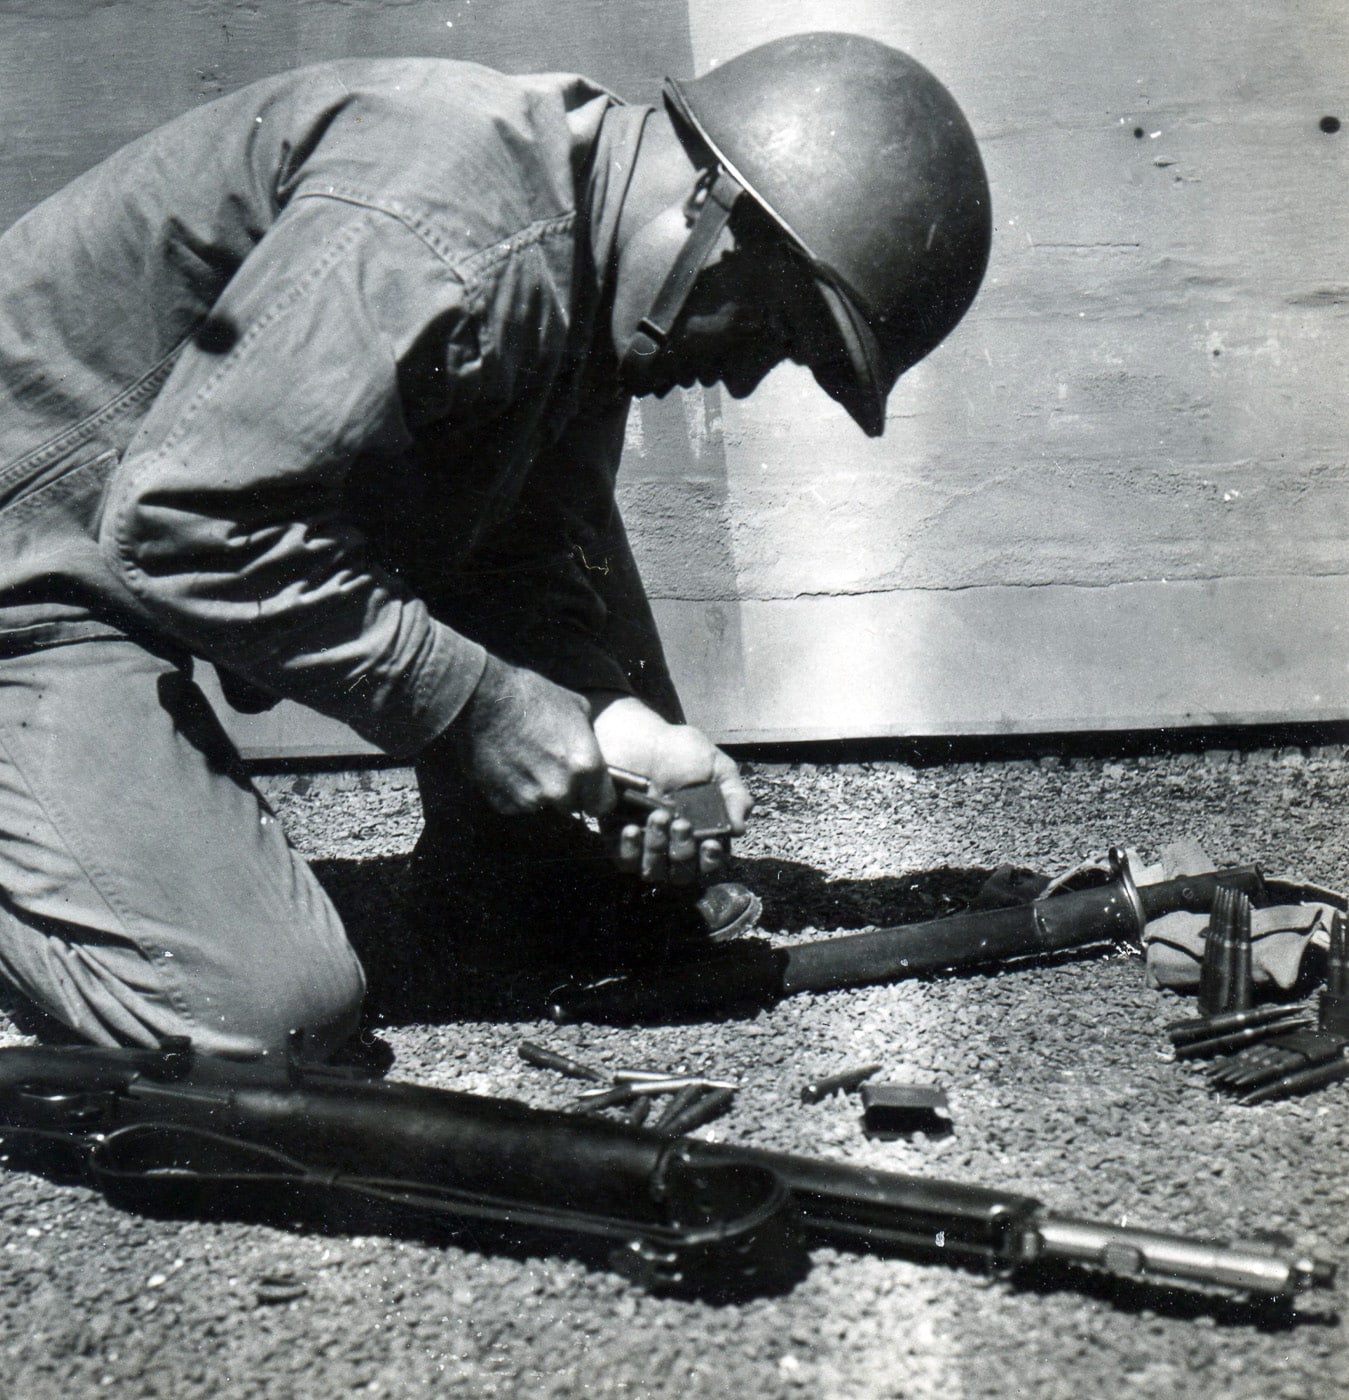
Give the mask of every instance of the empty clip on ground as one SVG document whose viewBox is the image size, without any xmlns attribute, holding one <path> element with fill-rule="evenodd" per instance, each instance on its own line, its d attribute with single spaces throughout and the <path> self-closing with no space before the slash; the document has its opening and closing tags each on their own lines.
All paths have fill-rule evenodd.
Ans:
<svg viewBox="0 0 1349 1400">
<path fill-rule="evenodd" d="M 918 1131 L 945 1133 L 951 1129 L 951 1116 L 945 1091 L 936 1086 L 897 1084 L 862 1085 L 863 1123 L 865 1134 L 872 1139 L 890 1140 Z"/>
</svg>

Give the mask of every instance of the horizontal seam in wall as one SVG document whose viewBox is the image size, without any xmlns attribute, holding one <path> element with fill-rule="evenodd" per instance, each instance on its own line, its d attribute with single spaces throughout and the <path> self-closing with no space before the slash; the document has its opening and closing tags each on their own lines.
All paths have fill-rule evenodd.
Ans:
<svg viewBox="0 0 1349 1400">
<path fill-rule="evenodd" d="M 698 604 L 719 603 L 770 603 L 902 595 L 938 595 L 983 592 L 1041 591 L 1050 590 L 1092 592 L 1151 587 L 1179 587 L 1220 583 L 1263 584 L 1275 586 L 1292 582 L 1343 582 L 1349 585 L 1349 574 L 1327 573 L 1299 573 L 1295 574 L 1249 575 L 1220 574 L 1208 576 L 1120 580 L 1096 583 L 1075 581 L 1015 582 L 939 585 L 909 585 L 889 587 L 800 591 L 791 593 L 736 593 L 732 595 L 685 595 L 650 590 L 649 595 L 653 602 Z"/>
</svg>

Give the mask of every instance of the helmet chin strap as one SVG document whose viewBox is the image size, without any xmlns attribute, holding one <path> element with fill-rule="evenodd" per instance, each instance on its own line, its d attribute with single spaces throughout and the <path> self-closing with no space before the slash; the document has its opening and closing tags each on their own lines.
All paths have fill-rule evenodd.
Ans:
<svg viewBox="0 0 1349 1400">
<path fill-rule="evenodd" d="M 729 221 L 733 207 L 743 191 L 739 182 L 724 169 L 715 168 L 701 179 L 689 206 L 692 222 L 690 234 L 671 267 L 647 315 L 642 318 L 624 354 L 622 364 L 625 370 L 657 354 L 662 350 L 695 282 L 716 242 Z"/>
</svg>

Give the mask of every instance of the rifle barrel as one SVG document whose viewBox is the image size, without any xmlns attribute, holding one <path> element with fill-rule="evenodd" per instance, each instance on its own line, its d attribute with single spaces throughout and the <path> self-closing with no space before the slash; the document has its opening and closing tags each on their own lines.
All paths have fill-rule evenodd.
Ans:
<svg viewBox="0 0 1349 1400">
<path fill-rule="evenodd" d="M 727 1154 L 770 1169 L 783 1180 L 807 1230 L 823 1239 L 874 1249 L 889 1247 L 936 1254 L 1001 1270 L 1054 1260 L 1085 1266 L 1118 1278 L 1194 1284 L 1287 1299 L 1309 1288 L 1330 1288 L 1335 1276 L 1334 1264 L 1286 1247 L 1246 1245 L 1055 1215 L 1044 1210 L 1041 1201 L 1023 1194 L 950 1181 L 911 1176 L 732 1145 L 694 1143 L 694 1161 L 716 1160 Z"/>
</svg>

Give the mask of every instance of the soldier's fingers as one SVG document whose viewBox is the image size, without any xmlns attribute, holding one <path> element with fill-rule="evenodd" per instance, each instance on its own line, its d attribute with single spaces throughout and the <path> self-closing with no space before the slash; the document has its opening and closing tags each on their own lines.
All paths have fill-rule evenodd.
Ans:
<svg viewBox="0 0 1349 1400">
<path fill-rule="evenodd" d="M 716 838 L 707 838 L 700 844 L 698 865 L 700 876 L 706 880 L 721 876 L 725 871 L 727 860 L 727 850 L 722 841 Z"/>
<path fill-rule="evenodd" d="M 700 854 L 698 843 L 694 840 L 692 826 L 688 819 L 678 818 L 670 826 L 668 854 L 669 878 L 672 884 L 692 884 L 699 877 Z"/>
<path fill-rule="evenodd" d="M 641 873 L 644 879 L 653 883 L 664 883 L 668 873 L 668 854 L 670 834 L 670 814 L 665 811 L 656 811 L 649 816 L 645 827 L 641 865 Z"/>
<path fill-rule="evenodd" d="M 635 824 L 625 824 L 620 831 L 614 857 L 615 863 L 620 870 L 628 874 L 638 874 L 641 868 L 644 840 L 643 828 Z"/>
</svg>

